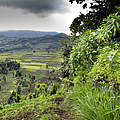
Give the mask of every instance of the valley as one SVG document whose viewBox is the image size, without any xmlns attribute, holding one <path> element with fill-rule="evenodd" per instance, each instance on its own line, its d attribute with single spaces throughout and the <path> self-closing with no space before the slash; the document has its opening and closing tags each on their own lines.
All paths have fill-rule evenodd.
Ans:
<svg viewBox="0 0 120 120">
<path fill-rule="evenodd" d="M 60 0 L 53 0 L 52 2 L 49 0 L 0 0 L 0 10 L 1 14 L 0 25 L 0 120 L 120 120 L 120 0 L 66 0 L 68 1 Z"/>
<path fill-rule="evenodd" d="M 48 78 L 50 78 L 50 71 L 51 71 L 57 68 L 60 64 L 61 60 L 59 52 L 60 48 L 60 44 L 59 42 L 64 35 L 65 34 L 58 34 L 54 36 L 51 35 L 43 36 L 39 38 L 15 38 L 0 37 L 0 52 L 0 61 L 2 62 L 8 60 L 15 61 L 18 63 L 20 63 L 20 70 L 24 79 L 26 79 L 26 81 L 28 81 L 30 80 L 29 75 L 34 76 L 35 76 L 36 84 L 39 84 L 40 81 L 44 82 L 48 81 Z M 6 75 L 1 74 L 0 76 L 2 81 L 3 76 L 7 77 L 6 78 L 6 82 L 3 81 L 0 82 L 1 89 L 0 92 L 0 103 L 3 104 L 7 104 L 9 96 L 10 96 L 13 91 L 14 90 L 16 89 L 18 85 L 17 82 L 22 78 L 20 77 L 14 77 L 13 74 L 14 71 L 11 71 Z M 22 87 L 24 88 L 22 89 L 28 89 L 26 88 Z"/>
</svg>

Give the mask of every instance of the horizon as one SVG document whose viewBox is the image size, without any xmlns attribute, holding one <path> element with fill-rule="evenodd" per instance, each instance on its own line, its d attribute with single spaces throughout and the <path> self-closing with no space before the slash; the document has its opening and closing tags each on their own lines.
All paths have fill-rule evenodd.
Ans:
<svg viewBox="0 0 120 120">
<path fill-rule="evenodd" d="M 22 32 L 41 32 L 45 33 L 46 32 L 50 33 L 63 34 L 69 35 L 71 34 L 67 34 L 63 32 L 51 31 L 44 31 L 32 30 L 2 30 L 4 31 L 0 30 L 0 32 L 17 32 L 15 31 Z"/>
<path fill-rule="evenodd" d="M 68 35 L 71 33 L 69 28 L 72 22 L 75 18 L 79 16 L 80 11 L 82 7 L 78 4 L 74 2 L 72 5 L 69 1 L 59 0 L 53 0 L 54 3 L 52 3 L 48 0 L 40 1 L 42 0 L 32 0 L 28 2 L 27 0 L 23 0 L 19 1 L 17 0 L 11 1 L 13 0 L 9 0 L 3 1 L 5 0 L 0 0 L 0 13 L 1 19 L 0 26 L 0 31 L 20 30 L 24 30 L 41 31 L 55 31 L 59 33 L 64 33 Z M 84 9 L 84 13 L 86 13 L 86 12 Z M 30 7 L 31 6 L 33 7 Z"/>
</svg>

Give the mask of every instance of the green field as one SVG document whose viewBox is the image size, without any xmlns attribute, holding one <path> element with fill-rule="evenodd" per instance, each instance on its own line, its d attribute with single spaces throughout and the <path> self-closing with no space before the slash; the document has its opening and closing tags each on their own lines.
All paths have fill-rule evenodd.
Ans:
<svg viewBox="0 0 120 120">
<path fill-rule="evenodd" d="M 6 82 L 4 83 L 5 82 L 1 82 L 1 87 L 2 85 L 1 89 L 0 94 L 0 103 L 2 103 L 6 104 L 9 96 L 11 93 L 16 87 L 17 78 L 13 78 L 12 74 L 10 74 L 6 76 Z M 0 75 L 1 79 L 2 77 L 2 75 Z"/>
<path fill-rule="evenodd" d="M 24 50 L 26 51 L 22 50 L 24 51 L 14 51 L 5 53 L 1 53 L 0 56 L 1 60 L 6 60 L 4 59 L 9 58 L 15 60 L 21 64 L 21 68 L 24 68 L 27 72 L 33 70 L 37 72 L 43 70 L 53 70 L 51 69 L 56 68 L 57 65 L 60 61 L 59 53 L 57 52 L 50 52 L 50 53 L 43 51 L 42 52 L 39 50 L 38 49 L 35 53 L 29 50 Z"/>
<path fill-rule="evenodd" d="M 59 65 L 60 61 L 59 53 L 57 52 L 51 52 L 49 53 L 45 51 L 36 50 L 35 52 L 28 50 L 23 50 L 19 51 L 14 51 L 5 53 L 1 53 L 0 55 L 1 61 L 3 61 L 7 58 L 9 58 L 20 63 L 21 67 L 21 71 L 25 74 L 27 75 L 30 74 L 35 76 L 37 81 L 38 80 L 39 80 L 44 77 L 48 77 L 49 76 L 49 72 L 47 71 L 50 71 L 54 69 Z M 6 75 L 7 80 L 6 83 L 1 82 L 0 84 L 2 87 L 2 88 L 0 92 L 0 103 L 6 103 L 9 96 L 13 90 L 14 89 L 16 88 L 16 82 L 18 79 L 13 77 L 12 73 L 8 73 L 10 74 Z M 4 75 L 1 75 L 1 80 L 3 76 Z M 26 79 L 28 79 L 27 77 Z"/>
</svg>

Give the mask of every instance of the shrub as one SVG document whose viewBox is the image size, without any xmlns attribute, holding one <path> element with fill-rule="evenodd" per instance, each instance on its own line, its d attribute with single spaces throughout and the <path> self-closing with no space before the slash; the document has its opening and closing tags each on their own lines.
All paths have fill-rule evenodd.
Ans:
<svg viewBox="0 0 120 120">
<path fill-rule="evenodd" d="M 60 86 L 59 83 L 55 83 L 51 86 L 50 91 L 50 95 L 56 94 L 58 89 L 59 89 Z"/>
<path fill-rule="evenodd" d="M 76 42 L 73 47 L 71 52 L 69 61 L 70 67 L 71 76 L 72 76 L 76 84 L 82 81 L 86 81 L 86 78 L 89 72 L 92 70 L 93 73 L 93 69 L 98 71 L 98 70 L 100 71 L 102 75 L 105 73 L 105 68 L 106 66 L 107 68 L 107 75 L 109 72 L 109 79 L 111 79 L 110 76 L 111 78 L 110 74 L 112 75 L 112 79 L 114 79 L 115 80 L 120 78 L 114 78 L 114 74 L 116 77 L 119 77 L 119 72 L 116 71 L 119 71 L 118 67 L 120 61 L 118 60 L 120 59 L 119 55 L 119 51 L 118 49 L 120 46 L 119 40 L 120 38 L 119 33 L 120 35 L 120 18 L 119 11 L 118 13 L 112 14 L 107 17 L 109 18 L 104 19 L 102 25 L 96 30 L 88 30 L 78 38 L 77 36 L 76 41 Z M 115 58 L 114 59 L 112 64 L 110 64 L 111 60 L 110 56 L 111 57 Z M 97 70 L 97 65 L 103 67 L 99 67 Z M 114 67 L 115 69 L 116 72 L 114 72 Z M 97 73 L 93 74 L 96 76 Z M 99 69 L 104 68 L 101 70 Z M 104 62 L 101 61 L 104 60 Z M 104 71 L 104 73 L 102 73 L 103 71 Z M 100 52 L 102 51 L 103 53 Z M 104 52 L 104 56 L 103 54 Z M 101 59 L 100 57 L 101 55 Z M 117 69 L 116 67 L 117 65 Z M 115 75 L 116 73 L 117 75 Z M 77 79 L 76 77 L 77 75 Z M 107 46 L 109 47 L 106 47 Z M 107 55 L 108 54 L 110 55 Z M 104 63 L 106 64 L 103 64 Z"/>
<path fill-rule="evenodd" d="M 76 45 L 74 46 L 70 56 L 70 61 L 69 61 L 71 68 L 71 73 L 73 77 L 79 75 L 77 76 L 81 76 L 81 80 L 83 80 L 86 76 L 86 75 L 90 70 L 92 66 L 94 63 L 95 60 L 96 62 L 96 55 L 98 54 L 97 47 L 98 49 L 97 41 L 93 38 L 95 38 L 95 34 L 97 34 L 93 31 L 89 30 L 87 31 L 85 31 L 87 32 L 82 35 L 84 36 L 79 37 L 79 39 L 77 41 Z"/>
<path fill-rule="evenodd" d="M 99 55 L 97 60 L 94 65 L 91 71 L 88 75 L 88 79 L 91 80 L 99 82 L 103 82 L 106 83 L 104 82 L 114 83 L 112 82 L 117 83 L 115 82 L 119 83 L 120 81 L 120 51 L 119 49 L 115 49 L 108 46 L 104 47 L 101 51 L 101 54 Z"/>
<path fill-rule="evenodd" d="M 0 110 L 4 109 L 3 108 L 3 105 L 0 104 Z"/>
</svg>

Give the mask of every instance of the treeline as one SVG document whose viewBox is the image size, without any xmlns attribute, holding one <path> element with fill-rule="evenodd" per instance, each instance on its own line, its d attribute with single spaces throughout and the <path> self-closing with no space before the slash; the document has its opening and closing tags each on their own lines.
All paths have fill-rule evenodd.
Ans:
<svg viewBox="0 0 120 120">
<path fill-rule="evenodd" d="M 6 59 L 4 62 L 0 62 L 0 74 L 7 74 L 9 71 L 18 70 L 20 69 L 20 63 L 18 63 L 15 61 L 11 61 L 10 59 Z"/>
</svg>

